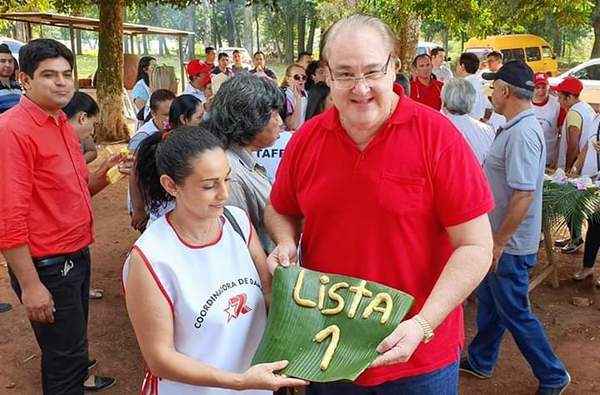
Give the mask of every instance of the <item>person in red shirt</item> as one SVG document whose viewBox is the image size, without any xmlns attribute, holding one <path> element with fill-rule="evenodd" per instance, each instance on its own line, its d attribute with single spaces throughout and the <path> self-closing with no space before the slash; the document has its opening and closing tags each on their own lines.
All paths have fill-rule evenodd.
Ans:
<svg viewBox="0 0 600 395">
<path fill-rule="evenodd" d="M 42 385 L 44 394 L 82 394 L 90 363 L 88 358 L 87 327 L 90 273 L 90 255 L 88 246 L 94 241 L 91 196 L 109 184 L 105 172 L 118 161 L 118 157 L 112 158 L 97 172 L 89 174 L 76 134 L 62 109 L 74 95 L 74 84 L 72 75 L 73 55 L 62 43 L 48 39 L 37 39 L 23 46 L 19 54 L 21 65 L 20 79 L 26 93 L 19 103 L 0 117 L 0 210 L 0 251 L 7 260 L 13 289 L 24 305 L 42 353 Z M 115 378 L 89 376 L 85 389 L 98 390 L 114 384 Z"/>
<path fill-rule="evenodd" d="M 302 265 L 310 269 L 352 276 L 378 282 L 414 295 L 415 303 L 407 318 L 376 349 L 382 355 L 353 383 L 312 383 L 308 394 L 457 394 L 458 360 L 464 337 L 461 303 L 475 288 L 488 272 L 491 262 L 493 241 L 487 214 L 494 205 L 487 181 L 477 160 L 460 132 L 440 112 L 417 104 L 403 93 L 401 86 L 394 83 L 395 37 L 390 28 L 377 17 L 354 15 L 337 21 L 326 33 L 320 50 L 335 107 L 306 122 L 292 138 L 281 162 L 265 213 L 265 222 L 277 246 L 269 258 L 270 267 L 297 262 L 296 247 L 301 233 Z"/>
<path fill-rule="evenodd" d="M 415 70 L 416 76 L 411 82 L 410 96 L 413 100 L 426 105 L 439 111 L 441 108 L 442 103 L 441 98 L 441 90 L 444 84 L 433 77 L 431 58 L 428 54 L 420 54 L 415 57 L 412 63 L 412 65 Z"/>
</svg>

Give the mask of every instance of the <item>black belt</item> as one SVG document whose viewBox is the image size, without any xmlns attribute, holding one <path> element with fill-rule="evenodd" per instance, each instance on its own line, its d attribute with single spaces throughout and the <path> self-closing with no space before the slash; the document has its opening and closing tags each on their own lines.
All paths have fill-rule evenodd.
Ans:
<svg viewBox="0 0 600 395">
<path fill-rule="evenodd" d="M 72 260 L 84 257 L 89 254 L 89 247 L 85 247 L 81 249 L 72 253 L 65 254 L 46 257 L 40 258 L 33 258 L 33 262 L 36 268 L 41 268 L 60 264 L 64 264 L 68 260 Z"/>
</svg>

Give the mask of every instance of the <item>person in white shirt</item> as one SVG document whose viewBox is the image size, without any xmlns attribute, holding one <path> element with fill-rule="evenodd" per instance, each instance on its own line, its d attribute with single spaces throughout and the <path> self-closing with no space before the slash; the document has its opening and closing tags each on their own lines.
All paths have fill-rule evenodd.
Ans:
<svg viewBox="0 0 600 395">
<path fill-rule="evenodd" d="M 574 175 L 585 175 L 590 176 L 597 173 L 597 165 L 595 170 L 584 167 L 589 140 L 595 136 L 597 130 L 596 111 L 587 103 L 580 101 L 579 96 L 584 86 L 576 77 L 567 77 L 561 82 L 552 88 L 557 92 L 560 105 L 567 113 L 565 120 L 561 129 L 558 145 L 558 153 L 557 166 Z M 569 227 L 571 238 L 565 245 L 561 246 L 566 240 L 557 240 L 556 244 L 562 247 L 560 252 L 567 253 L 573 253 L 583 247 L 581 223 L 569 223 Z M 590 148 L 591 155 L 594 148 Z M 593 163 L 588 161 L 589 166 Z"/>
<path fill-rule="evenodd" d="M 198 59 L 193 59 L 188 64 L 186 70 L 188 75 L 189 81 L 183 93 L 193 95 L 201 101 L 206 102 L 205 90 L 207 85 L 210 84 L 211 78 L 211 73 L 214 67 Z"/>
<path fill-rule="evenodd" d="M 556 97 L 549 94 L 549 82 L 546 73 L 536 73 L 534 76 L 535 91 L 532 100 L 532 108 L 544 133 L 546 145 L 546 151 L 547 155 L 546 166 L 552 168 L 556 168 L 558 152 L 559 119 L 561 112 L 561 107 Z"/>
<path fill-rule="evenodd" d="M 438 81 L 445 83 L 453 78 L 453 74 L 449 67 L 445 66 L 445 52 L 444 48 L 440 47 L 436 47 L 431 50 L 430 54 L 433 67 L 432 72 L 436 77 Z"/>
<path fill-rule="evenodd" d="M 198 126 L 202 120 L 204 111 L 202 103 L 194 96 L 190 95 L 181 95 L 170 102 L 168 113 L 168 123 L 161 118 L 147 123 L 142 128 L 147 135 L 141 135 L 138 142 L 130 143 L 129 148 L 131 152 L 136 154 L 136 165 L 139 156 L 137 152 L 142 145 L 145 144 L 148 137 L 153 135 L 157 132 L 161 132 L 182 126 Z M 141 188 L 135 172 L 132 172 L 129 177 L 129 192 L 128 207 L 131 217 L 131 226 L 136 230 L 143 232 L 146 226 L 172 209 L 173 207 L 167 204 L 154 211 L 150 210 L 143 204 L 143 200 L 140 192 Z M 160 124 L 165 126 L 159 129 Z"/>
<path fill-rule="evenodd" d="M 489 120 L 493 111 L 493 107 L 482 89 L 482 85 L 477 74 L 479 67 L 479 60 L 476 54 L 468 52 L 461 54 L 456 66 L 456 76 L 462 78 L 471 83 L 477 94 L 475 103 L 469 115 L 478 120 L 485 122 Z"/>
<path fill-rule="evenodd" d="M 281 86 L 284 90 L 286 98 L 286 118 L 283 120 L 287 130 L 292 131 L 296 131 L 305 122 L 307 105 L 307 94 L 304 87 L 307 79 L 307 76 L 304 68 L 297 64 L 291 64 L 286 69 L 286 76 Z"/>
<path fill-rule="evenodd" d="M 123 267 L 122 277 L 127 309 L 147 368 L 142 394 L 179 395 L 232 395 L 242 391 L 250 395 L 268 395 L 281 387 L 307 385 L 306 381 L 287 377 L 276 373 L 287 366 L 287 360 L 251 366 L 251 361 L 261 339 L 266 323 L 266 312 L 272 277 L 267 266 L 266 257 L 247 215 L 242 209 L 224 205 L 229 195 L 230 166 L 221 142 L 205 127 L 177 128 L 164 138 L 156 134 L 150 137 L 153 143 L 141 145 L 140 154 L 146 161 L 135 168 L 138 178 L 146 182 L 142 194 L 146 205 L 155 208 L 175 201 L 173 210 L 153 223 L 135 243 Z M 233 280 L 235 287 L 228 286 Z"/>
<path fill-rule="evenodd" d="M 494 138 L 494 133 L 491 127 L 471 117 L 469 114 L 476 99 L 476 92 L 470 83 L 463 79 L 452 79 L 443 86 L 441 93 L 442 105 L 442 112 L 457 128 L 463 135 L 468 142 L 476 156 L 482 166 Z"/>
</svg>

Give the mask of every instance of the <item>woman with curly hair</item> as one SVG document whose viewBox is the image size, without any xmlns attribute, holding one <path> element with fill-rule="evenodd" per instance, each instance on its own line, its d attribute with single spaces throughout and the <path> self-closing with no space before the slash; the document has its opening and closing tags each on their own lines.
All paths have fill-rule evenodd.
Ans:
<svg viewBox="0 0 600 395">
<path fill-rule="evenodd" d="M 225 82 L 214 97 L 207 128 L 224 142 L 231 167 L 231 191 L 228 202 L 247 211 L 265 250 L 270 252 L 274 246 L 267 233 L 263 220 L 263 213 L 271 188 L 271 183 L 264 167 L 258 164 L 254 152 L 273 145 L 279 137 L 282 121 L 279 112 L 284 104 L 284 95 L 272 81 L 252 75 L 240 75 Z"/>
</svg>

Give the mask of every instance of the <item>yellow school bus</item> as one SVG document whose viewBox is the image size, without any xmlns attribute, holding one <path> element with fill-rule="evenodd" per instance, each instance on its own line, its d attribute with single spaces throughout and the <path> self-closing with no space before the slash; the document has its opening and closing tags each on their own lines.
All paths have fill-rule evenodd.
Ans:
<svg viewBox="0 0 600 395">
<path fill-rule="evenodd" d="M 510 35 L 503 35 L 489 36 L 484 39 L 470 38 L 465 45 L 465 52 L 472 52 L 478 55 L 479 59 L 485 59 L 486 54 L 494 50 L 499 51 L 503 54 L 504 62 L 515 59 L 519 59 L 525 61 L 532 69 L 534 73 L 544 72 L 551 76 L 557 76 L 558 64 L 551 46 L 542 38 L 531 34 L 514 34 Z"/>
</svg>

